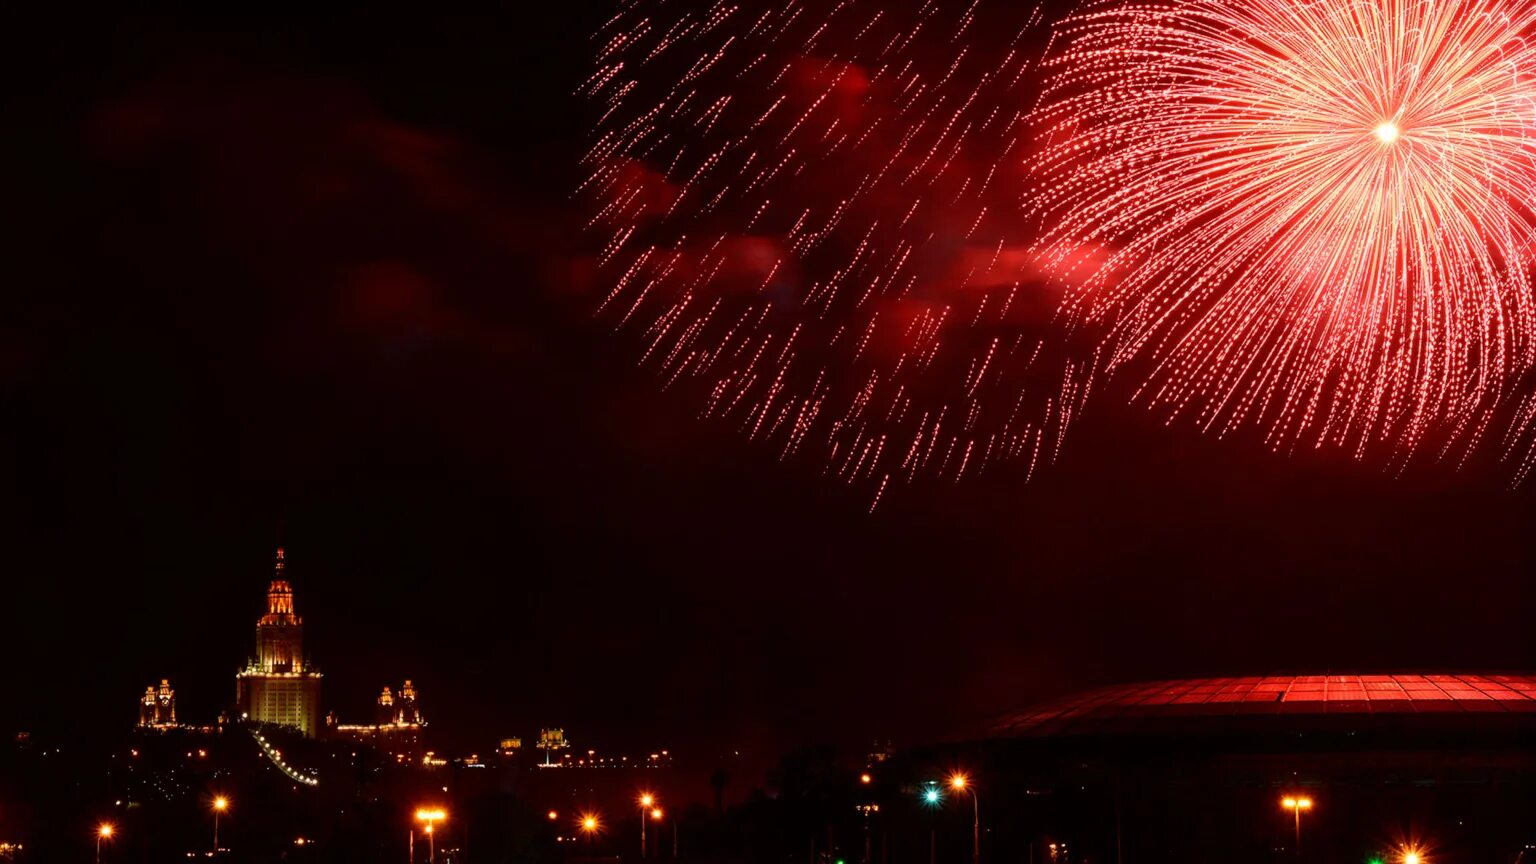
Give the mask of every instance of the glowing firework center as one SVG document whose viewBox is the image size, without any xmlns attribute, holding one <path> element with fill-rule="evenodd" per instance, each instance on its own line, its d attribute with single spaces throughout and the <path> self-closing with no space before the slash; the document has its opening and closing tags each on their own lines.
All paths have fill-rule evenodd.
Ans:
<svg viewBox="0 0 1536 864">
<path fill-rule="evenodd" d="M 1536 230 L 1536 150 L 1532 149 L 1529 86 L 1536 69 L 1536 3 L 1477 0 L 1294 3 L 1283 0 L 1198 0 L 1177 4 L 1097 3 L 1057 25 L 1044 101 L 1035 114 L 1044 141 L 1035 211 L 1051 249 L 1073 250 L 1092 244 L 1109 250 L 1097 267 L 1056 252 L 1053 270 L 1071 292 L 1066 308 L 1077 319 L 1110 327 L 1111 368 L 1130 370 L 1142 401 L 1218 432 L 1257 426 L 1275 450 L 1316 443 L 1339 447 L 1357 456 L 1380 448 L 1396 459 L 1484 440 L 1493 422 L 1515 422 L 1513 383 L 1536 363 L 1536 311 L 1528 273 Z"/>
</svg>

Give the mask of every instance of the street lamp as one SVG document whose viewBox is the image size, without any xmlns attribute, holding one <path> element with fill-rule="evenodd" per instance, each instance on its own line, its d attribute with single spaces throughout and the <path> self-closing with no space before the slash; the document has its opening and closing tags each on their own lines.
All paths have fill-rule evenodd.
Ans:
<svg viewBox="0 0 1536 864">
<path fill-rule="evenodd" d="M 103 823 L 97 828 L 96 839 L 96 864 L 100 864 L 101 860 L 101 848 L 103 840 L 109 840 L 113 837 L 115 830 L 114 826 L 110 823 Z"/>
<path fill-rule="evenodd" d="M 580 816 L 578 824 L 580 829 L 587 840 L 590 854 L 595 835 L 600 832 L 602 827 L 601 822 L 596 814 L 589 813 L 585 813 Z"/>
<path fill-rule="evenodd" d="M 214 815 L 213 848 L 214 855 L 218 853 L 220 849 L 219 838 L 219 827 L 221 815 L 228 809 L 229 803 L 228 799 L 223 796 L 217 796 L 213 799 L 212 808 Z"/>
<path fill-rule="evenodd" d="M 1424 854 L 1418 847 L 1405 847 L 1400 858 L 1402 864 L 1427 864 Z"/>
<path fill-rule="evenodd" d="M 949 786 L 958 793 L 968 792 L 973 801 L 974 809 L 973 832 L 973 864 L 979 864 L 980 860 L 979 848 L 979 801 L 975 789 L 971 784 L 966 774 L 957 772 L 949 777 Z"/>
<path fill-rule="evenodd" d="M 428 838 L 429 846 L 429 864 L 435 862 L 435 824 L 446 819 L 446 811 L 441 808 L 419 808 L 414 814 L 417 821 L 425 823 L 424 832 Z"/>
<path fill-rule="evenodd" d="M 930 783 L 924 789 L 921 796 L 922 803 L 932 810 L 937 810 L 942 804 L 944 796 L 936 784 Z M 935 864 L 936 856 L 936 828 L 930 820 L 930 847 L 929 864 Z"/>
<path fill-rule="evenodd" d="M 1303 796 L 1287 796 L 1282 799 L 1281 803 L 1282 807 L 1293 812 L 1295 823 L 1295 847 L 1297 860 L 1301 861 L 1301 829 L 1300 816 L 1303 811 L 1309 811 L 1313 806 L 1313 799 Z"/>
<path fill-rule="evenodd" d="M 638 799 L 640 810 L 640 834 L 642 859 L 646 857 L 648 847 L 646 839 L 646 816 L 655 803 L 655 796 L 648 792 L 643 792 Z"/>
</svg>

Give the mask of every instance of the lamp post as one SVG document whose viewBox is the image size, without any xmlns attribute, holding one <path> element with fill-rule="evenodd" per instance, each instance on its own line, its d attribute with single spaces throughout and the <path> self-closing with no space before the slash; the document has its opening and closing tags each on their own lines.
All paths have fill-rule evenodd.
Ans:
<svg viewBox="0 0 1536 864">
<path fill-rule="evenodd" d="M 595 814 L 588 813 L 581 815 L 579 823 L 580 829 L 587 839 L 588 845 L 588 852 L 590 856 L 594 837 L 601 829 L 601 822 Z"/>
<path fill-rule="evenodd" d="M 941 792 L 937 785 L 929 784 L 922 793 L 922 801 L 924 805 L 933 810 L 937 809 L 942 805 L 943 797 Z M 931 819 L 930 822 L 929 864 L 936 864 L 936 829 Z"/>
<path fill-rule="evenodd" d="M 665 812 L 659 806 L 651 810 L 649 814 L 651 819 L 659 824 L 662 821 Z M 658 825 L 656 830 L 657 844 L 657 858 L 662 858 L 662 850 L 661 845 L 662 841 L 661 826 Z M 641 820 L 644 821 L 644 816 Z"/>
<path fill-rule="evenodd" d="M 648 792 L 643 792 L 638 799 L 640 811 L 640 827 L 641 859 L 645 858 L 647 854 L 646 825 L 648 815 L 655 802 L 655 796 Z"/>
<path fill-rule="evenodd" d="M 96 864 L 100 864 L 102 843 L 105 840 L 109 840 L 113 837 L 115 829 L 113 825 L 109 823 L 102 823 L 98 828 L 96 835 L 96 843 L 95 858 Z"/>
<path fill-rule="evenodd" d="M 1282 807 L 1293 812 L 1295 827 L 1295 840 L 1296 860 L 1301 861 L 1301 829 L 1300 816 L 1303 811 L 1309 811 L 1313 806 L 1313 799 L 1303 796 L 1287 796 L 1281 800 Z"/>
<path fill-rule="evenodd" d="M 980 860 L 979 848 L 979 801 L 975 788 L 971 785 L 967 776 L 962 773 L 956 773 L 950 777 L 949 784 L 951 788 L 957 792 L 968 792 L 973 801 L 974 808 L 973 831 L 973 849 L 972 864 L 979 864 Z"/>
<path fill-rule="evenodd" d="M 213 844 L 213 851 L 216 856 L 220 850 L 219 835 L 219 828 L 221 815 L 228 809 L 229 803 L 228 799 L 223 796 L 216 796 L 212 803 L 212 808 L 214 815 Z"/>
<path fill-rule="evenodd" d="M 864 847 L 863 864 L 872 864 L 870 818 L 872 813 L 879 812 L 879 804 L 858 805 L 855 809 L 862 813 L 864 817 Z"/>
<path fill-rule="evenodd" d="M 429 845 L 429 864 L 435 864 L 435 824 L 446 819 L 446 810 L 440 808 L 419 808 L 414 814 L 417 821 L 425 823 L 424 832 L 427 837 Z"/>
</svg>

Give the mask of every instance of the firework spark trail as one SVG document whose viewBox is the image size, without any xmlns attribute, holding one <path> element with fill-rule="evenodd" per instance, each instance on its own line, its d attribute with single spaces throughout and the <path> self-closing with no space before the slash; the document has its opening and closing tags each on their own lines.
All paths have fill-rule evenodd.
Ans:
<svg viewBox="0 0 1536 864">
<path fill-rule="evenodd" d="M 1045 64 L 1048 84 L 1032 118 L 1043 133 L 1037 185 L 1025 198 L 1040 223 L 1055 272 L 1073 286 L 1065 303 L 1069 319 L 1110 326 L 1109 369 L 1136 368 L 1142 400 L 1223 434 L 1247 423 L 1265 430 L 1271 446 L 1287 451 L 1300 443 L 1339 446 L 1358 456 L 1380 447 L 1394 460 L 1476 446 L 1499 411 L 1515 401 L 1536 349 L 1529 267 L 1536 224 L 1536 144 L 1532 140 L 1536 75 L 1536 1 L 1510 0 L 1192 0 L 1183 3 L 1097 2 L 1058 25 Z M 1515 449 L 1536 408 L 1521 405 L 1505 446 Z M 1102 247 L 1103 259 L 1085 264 L 1069 251 Z"/>
<path fill-rule="evenodd" d="M 1021 229 L 1018 195 L 1027 181 L 1028 109 L 1035 97 L 1031 75 L 1045 36 L 1039 11 L 1001 0 L 962 3 L 817 0 L 715 2 L 701 5 L 633 0 L 596 35 L 598 66 L 582 89 L 601 114 L 585 162 L 589 174 L 580 191 L 594 206 L 593 228 L 608 234 L 600 265 L 613 281 L 600 315 L 640 336 L 642 358 L 668 387 L 695 387 L 705 416 L 728 420 L 750 438 L 772 441 L 784 459 L 811 450 L 831 475 L 866 488 L 877 505 L 891 485 L 927 475 L 960 480 L 1001 458 L 1018 458 L 1032 470 L 1058 453 L 1062 433 L 1088 393 L 1097 353 L 1045 350 L 1049 320 L 1059 299 Z"/>
</svg>

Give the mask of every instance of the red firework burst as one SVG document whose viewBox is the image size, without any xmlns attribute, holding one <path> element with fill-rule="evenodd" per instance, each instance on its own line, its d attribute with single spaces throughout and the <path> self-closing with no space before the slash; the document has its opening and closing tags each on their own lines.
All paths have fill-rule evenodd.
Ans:
<svg viewBox="0 0 1536 864">
<path fill-rule="evenodd" d="M 1033 119 L 1045 130 L 1040 186 L 1032 197 L 1047 243 L 1063 249 L 1093 244 L 1109 251 L 1096 267 L 1057 258 L 1054 270 L 1084 287 L 1066 301 L 1073 316 L 1112 325 L 1111 369 L 1137 363 L 1143 398 L 1220 431 L 1257 423 L 1277 448 L 1305 441 L 1343 446 L 1358 455 L 1380 445 L 1405 458 L 1432 441 L 1474 445 L 1532 365 L 1536 331 L 1529 273 L 1536 177 L 1533 143 L 1536 4 L 1525 0 L 1195 0 L 1177 3 L 1098 3 L 1062 22 L 1053 38 L 1047 92 Z"/>
<path fill-rule="evenodd" d="M 1033 464 L 1053 459 L 1065 428 L 1087 394 L 1092 350 L 1075 360 L 1050 348 L 1047 324 L 1056 305 L 1018 221 L 1020 184 L 1028 180 L 1025 147 L 1038 13 L 1003 2 L 895 4 L 867 0 L 830 3 L 722 2 L 699 10 L 661 2 L 628 4 L 599 34 L 598 69 L 583 88 L 600 109 L 583 192 L 594 204 L 593 225 L 610 238 L 600 258 L 614 285 L 601 314 L 644 338 L 643 356 L 667 384 L 695 388 L 705 415 L 735 423 L 752 438 L 775 441 L 784 457 L 813 451 L 838 478 L 871 485 L 875 501 L 890 481 L 930 475 L 959 479 L 1004 456 Z"/>
</svg>

